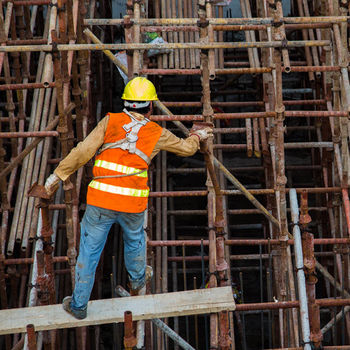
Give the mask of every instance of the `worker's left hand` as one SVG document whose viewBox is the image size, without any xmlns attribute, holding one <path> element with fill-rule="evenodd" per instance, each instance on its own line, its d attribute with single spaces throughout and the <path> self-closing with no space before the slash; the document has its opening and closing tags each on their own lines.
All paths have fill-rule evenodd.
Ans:
<svg viewBox="0 0 350 350">
<path fill-rule="evenodd" d="M 50 195 L 54 193 L 60 180 L 60 178 L 54 173 L 47 178 L 47 179 L 45 183 L 45 188 L 48 195 Z"/>
<path fill-rule="evenodd" d="M 194 132 L 190 134 L 190 136 L 194 134 L 199 136 L 200 140 L 200 141 L 205 140 L 210 136 L 212 135 L 212 128 L 208 127 L 205 127 L 207 128 L 197 130 Z"/>
</svg>

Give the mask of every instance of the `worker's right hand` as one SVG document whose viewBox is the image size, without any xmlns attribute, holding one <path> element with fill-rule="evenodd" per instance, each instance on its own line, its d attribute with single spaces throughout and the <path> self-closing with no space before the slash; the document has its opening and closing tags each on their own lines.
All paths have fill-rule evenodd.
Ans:
<svg viewBox="0 0 350 350">
<path fill-rule="evenodd" d="M 60 180 L 60 178 L 54 173 L 47 178 L 47 179 L 45 183 L 45 188 L 48 195 L 52 195 L 55 191 L 57 187 Z"/>
<path fill-rule="evenodd" d="M 190 136 L 194 134 L 199 136 L 200 140 L 200 141 L 205 140 L 210 136 L 212 135 L 212 128 L 208 127 L 205 127 L 207 128 L 196 130 L 196 131 L 191 133 Z"/>
</svg>

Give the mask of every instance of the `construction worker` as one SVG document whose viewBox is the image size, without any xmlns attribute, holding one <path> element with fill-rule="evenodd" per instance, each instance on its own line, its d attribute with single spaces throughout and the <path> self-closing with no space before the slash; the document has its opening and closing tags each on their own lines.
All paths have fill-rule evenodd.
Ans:
<svg viewBox="0 0 350 350">
<path fill-rule="evenodd" d="M 52 194 L 57 187 L 60 180 L 64 181 L 73 173 L 96 155 L 93 170 L 93 179 L 88 186 L 87 201 L 87 207 L 81 223 L 81 233 L 79 253 L 76 266 L 75 287 L 72 295 L 63 299 L 63 308 L 78 319 L 84 319 L 87 315 L 87 305 L 93 287 L 95 272 L 97 266 L 111 227 L 115 223 L 119 223 L 123 230 L 125 265 L 129 275 L 130 287 L 134 292 L 140 290 L 152 276 L 153 272 L 151 266 L 146 267 L 145 238 L 143 227 L 144 215 L 147 205 L 149 192 L 147 170 L 152 158 L 161 150 L 172 152 L 179 156 L 191 156 L 199 149 L 200 141 L 208 138 L 212 132 L 212 128 L 206 128 L 190 133 L 186 139 L 179 138 L 169 131 L 148 119 L 152 111 L 153 103 L 157 98 L 155 87 L 150 81 L 142 77 L 138 77 L 131 80 L 125 87 L 122 97 L 125 107 L 122 113 L 108 113 L 84 141 L 79 143 L 59 165 L 46 181 L 45 187 L 48 194 Z"/>
</svg>

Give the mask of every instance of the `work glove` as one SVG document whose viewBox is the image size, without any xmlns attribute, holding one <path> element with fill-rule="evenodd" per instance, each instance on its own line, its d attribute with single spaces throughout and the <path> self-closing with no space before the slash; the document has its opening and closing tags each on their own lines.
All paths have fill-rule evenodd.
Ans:
<svg viewBox="0 0 350 350">
<path fill-rule="evenodd" d="M 60 180 L 60 178 L 54 173 L 52 173 L 47 179 L 45 183 L 45 188 L 48 195 L 52 195 L 55 191 L 57 187 Z"/>
<path fill-rule="evenodd" d="M 199 136 L 199 141 L 201 141 L 205 140 L 210 136 L 212 135 L 212 128 L 208 127 L 205 127 L 207 128 L 196 130 L 195 132 L 191 132 L 190 131 L 189 136 L 196 135 L 198 138 Z"/>
</svg>

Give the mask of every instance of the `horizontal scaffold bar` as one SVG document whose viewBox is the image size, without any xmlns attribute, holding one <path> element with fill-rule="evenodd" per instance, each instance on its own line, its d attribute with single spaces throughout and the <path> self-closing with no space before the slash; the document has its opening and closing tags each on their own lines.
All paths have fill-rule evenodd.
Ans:
<svg viewBox="0 0 350 350">
<path fill-rule="evenodd" d="M 224 25 L 269 25 L 274 24 L 274 18 L 212 18 L 208 20 L 209 24 Z M 159 25 L 197 25 L 199 19 L 193 18 L 170 18 L 166 19 L 131 19 L 129 23 L 139 25 L 148 25 L 152 26 Z M 346 16 L 331 16 L 327 17 L 287 17 L 282 19 L 281 23 L 289 24 L 306 23 L 339 23 L 346 22 L 350 17 Z M 84 19 L 84 25 L 124 25 L 124 20 L 122 19 Z"/>
<path fill-rule="evenodd" d="M 238 304 L 236 308 L 237 311 L 262 310 L 277 309 L 297 308 L 300 307 L 299 301 L 283 301 L 281 302 L 277 301 L 275 302 L 260 303 L 242 304 Z M 316 299 L 315 304 L 321 307 L 327 307 L 346 306 L 350 305 L 350 299 Z"/>
<path fill-rule="evenodd" d="M 164 26 L 141 26 L 140 28 L 141 32 L 184 32 L 188 31 L 195 32 L 200 32 L 200 27 L 194 25 L 172 26 Z M 213 25 L 212 28 L 215 31 L 233 31 L 256 30 L 265 30 L 271 26 L 265 25 L 230 25 L 224 24 L 226 25 Z M 300 23 L 296 24 L 285 24 L 285 29 L 288 30 L 311 29 L 328 28 L 332 28 L 333 23 Z"/>
<path fill-rule="evenodd" d="M 277 112 L 270 111 L 268 112 L 256 112 L 234 113 L 216 113 L 212 115 L 213 119 L 236 119 L 259 118 L 273 118 L 277 116 Z M 349 112 L 345 111 L 287 111 L 283 113 L 285 117 L 344 117 L 349 117 Z M 170 115 L 172 116 L 164 115 L 153 115 L 149 118 L 153 121 L 171 121 L 175 120 L 182 121 L 204 121 L 203 115 Z"/>
<path fill-rule="evenodd" d="M 57 45 L 57 51 L 82 51 L 86 50 L 90 51 L 109 50 L 143 50 L 156 49 L 160 50 L 169 49 L 218 49 L 241 48 L 268 48 L 273 47 L 278 48 L 283 46 L 287 48 L 298 47 L 321 46 L 330 46 L 331 42 L 328 40 L 312 40 L 307 41 L 290 41 L 284 42 L 280 41 L 262 42 L 236 42 L 198 43 L 178 43 L 156 44 L 147 43 L 133 44 L 81 44 Z M 48 44 L 49 45 L 37 45 L 15 46 L 0 46 L 0 52 L 36 52 L 43 51 L 50 52 L 54 51 L 52 45 Z"/>
<path fill-rule="evenodd" d="M 331 142 L 299 142 L 297 143 L 284 143 L 283 145 L 284 149 L 298 149 L 317 148 L 333 148 L 333 143 Z M 247 146 L 246 144 L 214 144 L 212 149 L 231 150 L 244 150 L 248 147 Z"/>
<path fill-rule="evenodd" d="M 0 138 L 17 138 L 36 137 L 59 137 L 60 134 L 56 131 L 37 131 L 35 132 L 4 132 L 0 133 Z"/>
<path fill-rule="evenodd" d="M 171 240 L 163 241 L 159 240 L 157 241 L 148 241 L 146 245 L 151 246 L 202 246 L 200 245 L 209 246 L 209 240 Z M 238 245 L 278 245 L 282 244 L 281 240 L 277 239 L 262 239 L 250 238 L 248 239 L 241 239 L 231 240 L 229 239 L 225 240 L 224 244 L 233 246 Z M 342 244 L 348 244 L 350 239 L 344 238 L 340 238 L 336 239 L 330 238 L 326 238 L 324 239 L 314 239 L 314 245 Z M 294 245 L 294 239 L 288 239 L 287 242 L 288 245 Z"/>
<path fill-rule="evenodd" d="M 203 70 L 199 69 L 140 69 L 140 74 L 155 75 L 201 75 Z M 254 74 L 271 73 L 273 68 L 267 67 L 261 67 L 259 68 L 235 68 L 215 69 L 215 75 L 240 74 Z M 337 71 L 341 71 L 341 66 L 300 66 L 298 67 L 294 66 L 289 69 L 290 72 L 300 72 L 298 73 L 307 72 L 322 72 Z M 285 72 L 285 67 L 282 67 L 282 71 Z"/>
</svg>

